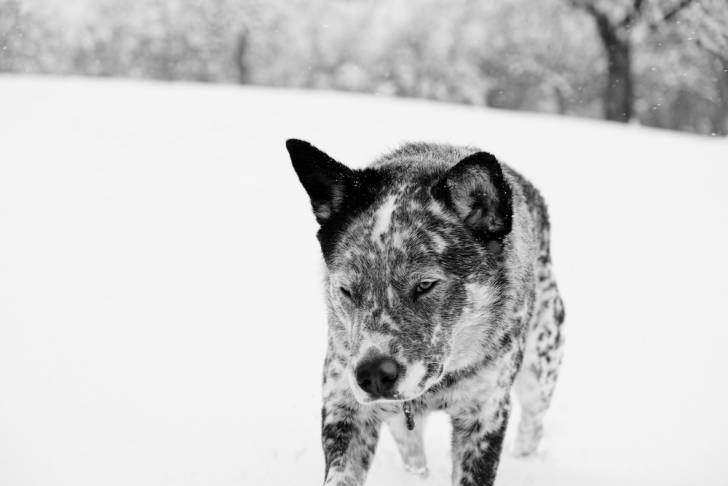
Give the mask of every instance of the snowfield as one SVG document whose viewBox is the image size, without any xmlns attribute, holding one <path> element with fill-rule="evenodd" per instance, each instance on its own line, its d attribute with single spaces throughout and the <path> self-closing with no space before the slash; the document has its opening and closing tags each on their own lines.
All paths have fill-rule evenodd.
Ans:
<svg viewBox="0 0 728 486">
<path fill-rule="evenodd" d="M 477 145 L 497 155 L 534 181 L 551 205 L 555 267 L 566 306 L 566 358 L 540 454 L 528 460 L 503 455 L 497 485 L 622 486 L 643 485 L 727 485 L 728 424 L 728 141 L 593 121 L 354 95 L 215 86 L 47 78 L 1 77 L 0 82 L 0 480 L 2 486 L 321 485 L 324 461 L 319 443 L 320 381 L 325 339 L 322 269 L 309 202 L 292 169 L 283 142 L 288 137 L 306 138 L 343 162 L 357 167 L 408 139 Z M 403 471 L 388 432 L 382 439 L 367 484 L 380 486 L 449 485 L 449 426 L 445 415 L 434 415 L 425 434 L 432 477 L 423 482 Z"/>
</svg>

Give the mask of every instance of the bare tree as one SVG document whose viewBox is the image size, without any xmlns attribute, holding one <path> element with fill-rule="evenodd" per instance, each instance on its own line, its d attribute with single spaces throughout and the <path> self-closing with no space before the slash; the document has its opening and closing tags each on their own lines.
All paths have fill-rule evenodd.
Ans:
<svg viewBox="0 0 728 486">
<path fill-rule="evenodd" d="M 630 0 L 626 1 L 610 0 L 569 0 L 573 6 L 582 10 L 593 18 L 607 61 L 607 68 L 603 99 L 604 117 L 609 120 L 627 122 L 634 116 L 634 78 L 632 66 L 634 43 L 634 33 L 640 28 L 643 32 L 656 29 L 663 24 L 671 22 L 681 11 L 691 5 L 696 0 L 679 0 L 671 6 L 666 8 L 661 4 L 647 0 Z"/>
</svg>

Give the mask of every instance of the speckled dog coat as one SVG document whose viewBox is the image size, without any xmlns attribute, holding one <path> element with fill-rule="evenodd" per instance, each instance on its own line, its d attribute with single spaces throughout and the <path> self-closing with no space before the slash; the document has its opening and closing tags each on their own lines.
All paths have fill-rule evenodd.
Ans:
<svg viewBox="0 0 728 486">
<path fill-rule="evenodd" d="M 328 307 L 328 344 L 323 377 L 322 441 L 325 458 L 325 485 L 363 485 L 383 421 L 389 425 L 407 469 L 421 475 L 428 474 L 421 437 L 425 414 L 436 409 L 450 414 L 452 426 L 453 485 L 486 486 L 494 482 L 510 410 L 510 391 L 514 388 L 522 409 L 514 453 L 527 456 L 536 450 L 542 435 L 542 421 L 552 396 L 562 354 L 564 309 L 552 271 L 547 210 L 540 193 L 524 178 L 490 154 L 474 148 L 419 143 L 406 145 L 360 170 L 352 170 L 306 142 L 291 139 L 286 143 L 297 175 L 309 195 L 320 228 L 318 236 L 326 266 L 326 292 Z"/>
</svg>

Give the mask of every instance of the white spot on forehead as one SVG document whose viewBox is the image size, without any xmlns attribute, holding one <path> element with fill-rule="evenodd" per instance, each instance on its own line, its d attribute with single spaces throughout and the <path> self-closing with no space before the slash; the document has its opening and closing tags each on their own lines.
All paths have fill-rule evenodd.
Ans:
<svg viewBox="0 0 728 486">
<path fill-rule="evenodd" d="M 390 226 L 392 218 L 392 215 L 395 209 L 396 195 L 389 195 L 373 216 L 375 221 L 371 236 L 371 239 L 375 242 L 379 243 L 382 235 L 386 233 Z"/>
</svg>

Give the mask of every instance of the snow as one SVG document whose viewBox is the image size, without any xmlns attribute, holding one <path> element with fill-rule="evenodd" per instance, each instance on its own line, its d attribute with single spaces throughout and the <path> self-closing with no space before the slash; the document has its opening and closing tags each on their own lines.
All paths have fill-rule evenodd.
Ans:
<svg viewBox="0 0 728 486">
<path fill-rule="evenodd" d="M 539 456 L 526 460 L 503 455 L 497 485 L 726 485 L 725 458 L 728 429 L 728 323 L 724 309 L 727 277 L 728 141 L 598 122 L 386 98 L 252 88 L 46 78 L 2 77 L 0 89 L 0 485 L 281 485 L 322 483 L 323 461 L 319 443 L 320 380 L 325 334 L 322 270 L 309 203 L 293 172 L 283 145 L 286 137 L 306 138 L 343 162 L 356 166 L 408 139 L 480 145 L 533 179 L 548 199 L 552 211 L 554 259 L 567 310 L 566 359 Z M 432 477 L 424 482 L 404 472 L 389 435 L 382 437 L 368 485 L 449 485 L 448 426 L 445 415 L 435 415 L 425 433 Z"/>
</svg>

